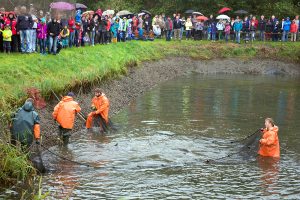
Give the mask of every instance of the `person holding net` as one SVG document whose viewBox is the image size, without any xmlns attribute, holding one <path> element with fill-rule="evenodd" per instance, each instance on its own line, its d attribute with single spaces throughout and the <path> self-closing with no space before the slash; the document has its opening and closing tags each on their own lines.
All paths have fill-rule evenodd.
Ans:
<svg viewBox="0 0 300 200">
<path fill-rule="evenodd" d="M 259 141 L 260 144 L 258 154 L 261 156 L 271 157 L 275 157 L 279 158 L 280 156 L 280 148 L 278 136 L 278 131 L 279 129 L 275 124 L 272 118 L 266 118 L 265 121 L 265 128 L 262 128 L 261 131 L 263 133 L 262 137 Z"/>
</svg>

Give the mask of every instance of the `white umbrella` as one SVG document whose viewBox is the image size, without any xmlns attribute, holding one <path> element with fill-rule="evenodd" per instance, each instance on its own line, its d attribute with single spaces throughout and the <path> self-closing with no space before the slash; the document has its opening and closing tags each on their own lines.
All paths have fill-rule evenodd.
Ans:
<svg viewBox="0 0 300 200">
<path fill-rule="evenodd" d="M 146 14 L 143 12 L 141 13 L 139 13 L 138 16 L 142 16 Z"/>
<path fill-rule="evenodd" d="M 199 12 L 193 12 L 192 15 L 199 15 L 203 16 L 203 14 Z"/>
<path fill-rule="evenodd" d="M 230 20 L 230 17 L 226 15 L 220 15 L 215 18 L 217 19 L 221 19 Z"/>
<path fill-rule="evenodd" d="M 114 15 L 115 11 L 113 10 L 107 10 L 105 11 L 104 11 L 102 15 L 105 15 L 103 16 L 108 15 Z"/>
</svg>

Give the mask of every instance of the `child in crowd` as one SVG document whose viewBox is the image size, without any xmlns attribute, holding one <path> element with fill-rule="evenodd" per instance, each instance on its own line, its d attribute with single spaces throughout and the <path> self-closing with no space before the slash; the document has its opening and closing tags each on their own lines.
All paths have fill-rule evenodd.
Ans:
<svg viewBox="0 0 300 200">
<path fill-rule="evenodd" d="M 43 17 L 39 23 L 38 22 L 37 29 L 37 34 L 38 42 L 40 49 L 40 54 L 41 54 L 45 55 L 46 53 L 46 49 L 47 33 L 47 28 L 46 19 L 44 18 Z"/>
<path fill-rule="evenodd" d="M 225 25 L 225 39 L 227 43 L 229 39 L 230 38 L 230 34 L 231 28 L 230 23 L 227 22 Z"/>
<path fill-rule="evenodd" d="M 256 28 L 255 22 L 253 21 L 250 26 L 251 38 L 251 42 L 253 42 L 255 40 Z"/>
<path fill-rule="evenodd" d="M 11 44 L 10 46 L 12 39 L 12 32 L 10 28 L 10 25 L 9 24 L 5 24 L 3 32 L 1 29 L 0 32 L 2 32 L 3 40 L 3 51 L 9 54 L 11 50 Z"/>
<path fill-rule="evenodd" d="M 68 44 L 70 32 L 67 25 L 65 25 L 63 29 L 60 33 L 61 40 L 62 44 L 62 48 L 67 48 L 68 46 Z"/>
</svg>

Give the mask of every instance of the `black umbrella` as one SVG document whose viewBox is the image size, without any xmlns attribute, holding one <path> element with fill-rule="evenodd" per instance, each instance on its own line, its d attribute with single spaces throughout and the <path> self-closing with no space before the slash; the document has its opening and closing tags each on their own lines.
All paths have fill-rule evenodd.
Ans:
<svg viewBox="0 0 300 200">
<path fill-rule="evenodd" d="M 151 15 L 152 15 L 151 12 L 150 12 L 146 10 L 142 10 L 140 11 L 146 14 Z"/>
<path fill-rule="evenodd" d="M 191 14 L 195 11 L 194 10 L 190 10 L 192 9 L 185 11 L 185 14 Z"/>
<path fill-rule="evenodd" d="M 238 10 L 233 13 L 237 14 L 248 14 L 248 12 L 244 10 Z"/>
</svg>

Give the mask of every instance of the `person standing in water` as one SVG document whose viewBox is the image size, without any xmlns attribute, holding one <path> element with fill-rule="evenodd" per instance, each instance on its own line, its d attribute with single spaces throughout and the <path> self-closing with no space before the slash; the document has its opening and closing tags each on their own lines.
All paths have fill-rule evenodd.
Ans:
<svg viewBox="0 0 300 200">
<path fill-rule="evenodd" d="M 263 133 L 262 137 L 259 142 L 260 142 L 260 145 L 258 153 L 260 156 L 273 157 L 279 158 L 280 156 L 280 148 L 278 136 L 278 131 L 279 129 L 275 124 L 272 118 L 266 118 L 265 121 L 265 128 L 262 128 L 261 131 Z"/>
<path fill-rule="evenodd" d="M 73 129 L 74 125 L 75 115 L 81 111 L 81 109 L 78 103 L 73 99 L 75 95 L 72 91 L 67 94 L 68 95 L 63 97 L 61 101 L 55 106 L 54 111 L 52 114 L 54 120 L 58 122 L 59 126 L 59 133 L 62 138 L 65 145 L 69 143 L 70 131 Z"/>
<path fill-rule="evenodd" d="M 108 118 L 110 103 L 109 105 L 109 101 L 105 94 L 104 94 L 100 88 L 96 88 L 94 91 L 95 92 L 95 96 L 92 100 L 92 106 L 91 106 L 94 111 L 90 113 L 89 114 L 86 123 L 86 128 L 89 129 L 92 127 L 93 118 L 98 116 L 101 117 L 101 121 L 103 119 L 106 126 L 108 126 L 109 122 L 109 116 Z M 104 131 L 105 131 L 104 127 L 101 127 L 103 132 Z"/>
</svg>

